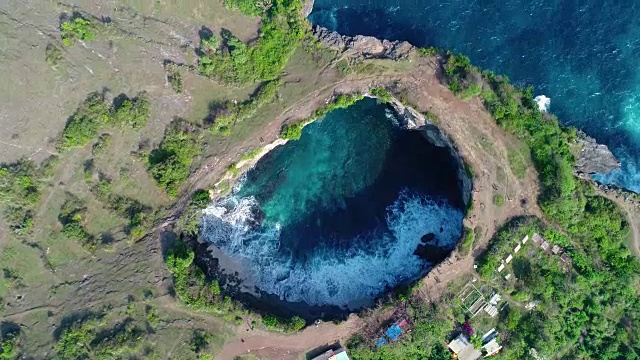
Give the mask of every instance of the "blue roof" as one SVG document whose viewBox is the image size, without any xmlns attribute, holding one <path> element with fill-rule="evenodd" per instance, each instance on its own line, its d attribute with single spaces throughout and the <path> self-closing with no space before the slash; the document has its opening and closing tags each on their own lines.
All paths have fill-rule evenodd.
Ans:
<svg viewBox="0 0 640 360">
<path fill-rule="evenodd" d="M 380 337 L 376 343 L 376 347 L 381 347 L 389 343 L 387 341 L 384 337 Z"/>
<path fill-rule="evenodd" d="M 397 341 L 402 333 L 403 333 L 403 330 L 398 326 L 394 324 L 385 332 L 385 335 L 389 337 L 392 341 Z"/>
</svg>

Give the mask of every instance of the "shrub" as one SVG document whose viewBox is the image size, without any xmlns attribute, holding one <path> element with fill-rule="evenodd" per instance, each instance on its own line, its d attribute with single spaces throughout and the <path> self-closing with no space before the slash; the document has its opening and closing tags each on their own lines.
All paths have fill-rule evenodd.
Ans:
<svg viewBox="0 0 640 360">
<path fill-rule="evenodd" d="M 199 69 L 201 73 L 227 83 L 247 83 L 272 80 L 278 77 L 292 54 L 306 34 L 308 24 L 300 15 L 301 1 L 292 1 L 275 0 L 261 20 L 258 40 L 249 46 L 230 34 L 223 35 L 225 46 L 225 51 L 217 51 L 203 52 L 199 59 Z M 266 8 L 269 1 L 227 0 L 225 4 L 250 14 L 257 14 L 260 8 Z"/>
<path fill-rule="evenodd" d="M 263 323 L 268 329 L 287 333 L 292 332 L 301 331 L 306 325 L 306 321 L 298 316 L 294 316 L 288 319 L 278 317 L 272 314 L 265 314 L 262 318 Z"/>
<path fill-rule="evenodd" d="M 503 206 L 504 204 L 504 196 L 501 194 L 497 194 L 493 196 L 493 204 L 499 207 Z"/>
<path fill-rule="evenodd" d="M 147 95 L 145 92 L 141 92 L 133 99 L 126 98 L 118 104 L 112 117 L 112 123 L 121 127 L 127 127 L 135 129 L 138 129 L 146 126 L 149 116 L 149 100 Z"/>
<path fill-rule="evenodd" d="M 248 16 L 258 16 L 265 12 L 270 8 L 272 4 L 272 0 L 224 0 L 223 3 L 226 8 L 233 10 L 237 10 Z"/>
<path fill-rule="evenodd" d="M 62 62 L 64 58 L 62 52 L 58 47 L 51 43 L 48 43 L 45 49 L 45 59 L 52 69 L 55 71 Z"/>
<path fill-rule="evenodd" d="M 42 179 L 44 175 L 42 169 L 37 166 L 33 161 L 23 158 L 14 163 L 8 164 L 0 164 L 0 203 L 3 208 L 3 214 L 12 231 L 16 234 L 23 235 L 30 233 L 34 223 L 33 218 L 37 204 L 40 198 Z"/>
<path fill-rule="evenodd" d="M 99 155 L 105 151 L 111 144 L 112 140 L 112 135 L 109 133 L 104 133 L 99 136 L 97 140 L 92 147 L 92 153 L 95 157 L 95 155 Z"/>
<path fill-rule="evenodd" d="M 89 142 L 96 137 L 100 128 L 110 125 L 115 125 L 121 127 L 140 128 L 146 125 L 149 115 L 149 101 L 146 93 L 142 92 L 132 99 L 126 97 L 114 107 L 106 102 L 103 94 L 95 92 L 88 95 L 84 101 L 68 121 L 59 138 L 57 146 L 59 151 L 64 151 L 72 148 L 85 146 Z"/>
<path fill-rule="evenodd" d="M 172 123 L 166 131 L 163 139 L 159 147 L 150 153 L 148 159 L 148 170 L 150 175 L 155 179 L 158 186 L 166 190 L 169 196 L 173 198 L 178 194 L 181 185 L 188 177 L 190 173 L 190 168 L 194 157 L 200 154 L 202 150 L 200 141 L 197 132 L 189 129 L 190 127 L 187 123 L 181 120 L 177 120 Z"/>
<path fill-rule="evenodd" d="M 301 138 L 302 134 L 302 130 L 304 126 L 304 122 L 300 122 L 292 124 L 287 124 L 283 127 L 281 132 L 280 134 L 280 138 L 287 140 L 298 140 Z"/>
<path fill-rule="evenodd" d="M 67 21 L 63 21 L 60 26 L 62 40 L 63 44 L 67 46 L 71 46 L 76 40 L 89 41 L 94 40 L 94 30 L 91 22 L 79 16 L 75 16 Z"/>
<path fill-rule="evenodd" d="M 390 92 L 384 88 L 380 87 L 369 90 L 371 94 L 377 98 L 378 103 L 385 104 L 386 104 L 391 102 L 393 98 Z"/>
<path fill-rule="evenodd" d="M 176 93 L 180 93 L 184 92 L 184 85 L 182 75 L 179 70 L 178 66 L 172 63 L 166 66 L 167 76 L 167 80 L 173 89 Z"/>
</svg>

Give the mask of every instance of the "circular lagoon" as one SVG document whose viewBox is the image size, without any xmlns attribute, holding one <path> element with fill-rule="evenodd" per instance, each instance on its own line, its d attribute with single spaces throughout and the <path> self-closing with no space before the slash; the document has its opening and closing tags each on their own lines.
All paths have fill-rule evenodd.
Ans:
<svg viewBox="0 0 640 360">
<path fill-rule="evenodd" d="M 287 303 L 304 303 L 310 306 L 336 306 L 354 310 L 371 304 L 375 298 L 391 288 L 424 274 L 454 248 L 461 234 L 465 197 L 460 178 L 462 165 L 449 146 L 439 147 L 430 142 L 424 131 L 403 129 L 396 112 L 372 99 L 365 99 L 348 108 L 331 112 L 326 118 L 305 127 L 301 139 L 276 148 L 264 157 L 242 177 L 229 195 L 218 199 L 204 211 L 201 221 L 201 237 L 215 246 L 220 253 L 242 265 L 227 270 L 235 273 L 248 284 L 246 291 L 258 294 L 269 294 Z"/>
</svg>

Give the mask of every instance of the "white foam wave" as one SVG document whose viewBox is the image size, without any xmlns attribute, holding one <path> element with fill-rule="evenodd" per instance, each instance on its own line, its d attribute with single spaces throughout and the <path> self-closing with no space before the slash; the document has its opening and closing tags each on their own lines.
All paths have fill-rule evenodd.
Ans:
<svg viewBox="0 0 640 360">
<path fill-rule="evenodd" d="M 221 204 L 213 204 L 204 211 L 201 223 L 202 236 L 221 248 L 227 255 L 244 257 L 252 264 L 252 275 L 258 288 L 288 301 L 304 301 L 312 305 L 333 305 L 342 306 L 370 300 L 390 286 L 417 275 L 425 266 L 425 262 L 413 254 L 423 235 L 430 233 L 436 234 L 439 246 L 453 247 L 459 236 L 463 214 L 444 202 L 437 202 L 422 196 L 413 196 L 404 191 L 395 202 L 388 207 L 386 220 L 389 231 L 377 231 L 353 240 L 354 246 L 348 249 L 340 249 L 324 247 L 316 250 L 303 261 L 293 257 L 280 249 L 280 228 L 278 224 L 265 224 L 256 229 L 254 217 L 258 206 L 254 198 L 235 199 L 232 195 Z"/>
<path fill-rule="evenodd" d="M 539 95 L 534 98 L 534 100 L 538 106 L 540 111 L 543 112 L 548 112 L 551 100 L 551 99 L 547 97 L 544 95 Z"/>
</svg>

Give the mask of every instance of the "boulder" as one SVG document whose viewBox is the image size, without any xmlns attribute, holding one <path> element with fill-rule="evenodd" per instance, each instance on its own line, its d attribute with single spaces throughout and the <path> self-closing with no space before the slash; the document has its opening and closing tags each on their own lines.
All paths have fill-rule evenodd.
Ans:
<svg viewBox="0 0 640 360">
<path fill-rule="evenodd" d="M 574 169 L 577 174 L 605 174 L 619 168 L 621 164 L 615 157 L 606 145 L 598 144 L 595 139 L 588 136 L 582 132 L 579 132 L 577 142 L 581 149 L 577 157 Z"/>
</svg>

